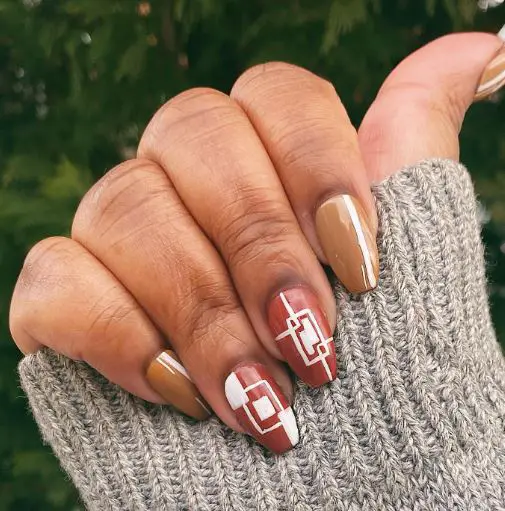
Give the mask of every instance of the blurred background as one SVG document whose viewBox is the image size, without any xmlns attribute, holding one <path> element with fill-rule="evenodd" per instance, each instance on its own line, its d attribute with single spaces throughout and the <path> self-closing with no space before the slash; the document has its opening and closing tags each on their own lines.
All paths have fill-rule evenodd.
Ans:
<svg viewBox="0 0 505 511">
<path fill-rule="evenodd" d="M 505 7 L 479 13 L 476 0 L 113 0 L 0 0 L 0 505 L 0 510 L 64 510 L 81 509 L 77 496 L 48 448 L 43 446 L 18 383 L 16 368 L 20 355 L 9 337 L 8 312 L 11 293 L 26 252 L 37 240 L 52 235 L 67 235 L 73 214 L 81 196 L 104 173 L 121 160 L 132 156 L 146 121 L 165 100 L 191 86 L 210 86 L 227 92 L 238 75 L 250 65 L 269 60 L 283 60 L 303 66 L 333 81 L 356 127 L 387 74 L 401 59 L 431 39 L 453 31 L 471 30 L 498 31 L 505 22 Z M 462 161 L 470 167 L 481 200 L 493 313 L 500 340 L 505 341 L 505 156 L 505 102 L 497 98 L 471 107 L 462 134 Z"/>
</svg>

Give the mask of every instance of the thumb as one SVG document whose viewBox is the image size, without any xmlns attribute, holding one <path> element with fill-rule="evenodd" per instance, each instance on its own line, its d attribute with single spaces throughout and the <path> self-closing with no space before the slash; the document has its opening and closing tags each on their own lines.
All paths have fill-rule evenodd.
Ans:
<svg viewBox="0 0 505 511">
<path fill-rule="evenodd" d="M 480 33 L 463 33 L 445 36 L 430 43 L 409 56 L 397 66 L 385 81 L 372 105 L 365 116 L 358 132 L 360 146 L 371 183 L 377 183 L 403 167 L 431 157 L 459 159 L 459 133 L 466 111 L 474 100 L 481 99 L 499 89 L 505 82 L 505 54 L 503 41 L 496 35 Z"/>
</svg>

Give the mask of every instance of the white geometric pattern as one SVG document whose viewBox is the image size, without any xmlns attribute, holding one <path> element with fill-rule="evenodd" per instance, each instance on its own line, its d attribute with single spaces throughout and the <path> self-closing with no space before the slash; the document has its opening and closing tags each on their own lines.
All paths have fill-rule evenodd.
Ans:
<svg viewBox="0 0 505 511">
<path fill-rule="evenodd" d="M 318 363 L 322 364 L 328 377 L 332 380 L 332 374 L 326 359 L 330 356 L 330 350 L 328 344 L 334 340 L 331 338 L 325 338 L 321 330 L 311 309 L 304 309 L 295 313 L 293 309 L 281 291 L 280 296 L 284 306 L 289 314 L 289 316 L 286 320 L 287 329 L 276 337 L 277 341 L 282 340 L 290 335 L 296 348 L 307 367 Z M 311 356 L 317 353 L 317 356 Z"/>
<path fill-rule="evenodd" d="M 303 318 L 301 321 L 303 329 L 300 333 L 300 337 L 303 344 L 306 352 L 310 355 L 314 354 L 315 350 L 314 346 L 318 344 L 319 338 L 312 324 L 308 318 Z"/>
<path fill-rule="evenodd" d="M 293 446 L 298 442 L 298 430 L 293 412 L 290 406 L 284 407 L 268 381 L 263 379 L 244 388 L 236 374 L 232 371 L 226 380 L 225 385 L 225 392 L 228 402 L 234 411 L 241 407 L 244 411 L 253 427 L 262 435 L 281 427 L 283 428 Z M 251 403 L 255 411 L 262 422 L 272 417 L 277 413 L 277 422 L 267 428 L 263 428 L 258 422 L 254 416 L 250 408 Z M 263 385 L 266 391 L 263 395 L 252 402 L 249 398 L 249 392 Z M 275 409 L 274 402 L 277 407 Z"/>
<path fill-rule="evenodd" d="M 259 417 L 263 421 L 269 418 L 275 414 L 275 408 L 270 400 L 268 396 L 263 396 L 252 403 Z"/>
<path fill-rule="evenodd" d="M 270 399 L 274 400 L 278 406 L 280 410 L 285 409 L 277 396 L 274 392 L 269 382 L 265 380 L 261 380 L 243 389 L 246 395 L 253 389 L 264 384 L 270 396 Z M 245 404 L 243 408 L 252 424 L 259 433 L 263 434 L 278 428 L 282 426 L 282 422 L 280 421 L 268 428 L 264 429 L 258 424 L 251 412 L 250 408 Z"/>
</svg>

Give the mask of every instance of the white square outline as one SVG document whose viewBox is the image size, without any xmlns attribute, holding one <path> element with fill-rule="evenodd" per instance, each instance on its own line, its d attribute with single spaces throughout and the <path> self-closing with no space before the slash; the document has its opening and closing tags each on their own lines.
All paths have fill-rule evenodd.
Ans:
<svg viewBox="0 0 505 511">
<path fill-rule="evenodd" d="M 260 419 L 260 420 L 264 421 L 269 418 L 273 416 L 276 412 L 275 408 L 270 399 L 269 396 L 264 395 L 257 399 L 251 402 L 256 412 Z"/>
<path fill-rule="evenodd" d="M 281 291 L 280 296 L 287 312 L 291 315 L 286 320 L 287 329 L 276 337 L 275 340 L 278 341 L 286 337 L 290 336 L 297 350 L 306 366 L 310 366 L 315 364 L 321 362 L 329 378 L 332 379 L 332 374 L 327 362 L 326 358 L 330 355 L 329 344 L 333 340 L 331 337 L 326 339 L 323 334 L 312 310 L 310 309 L 303 309 L 295 313 L 295 312 Z M 319 338 L 320 343 L 316 345 L 318 356 L 309 360 L 305 351 L 296 332 L 296 328 L 300 326 L 299 316 L 308 316 Z"/>
</svg>

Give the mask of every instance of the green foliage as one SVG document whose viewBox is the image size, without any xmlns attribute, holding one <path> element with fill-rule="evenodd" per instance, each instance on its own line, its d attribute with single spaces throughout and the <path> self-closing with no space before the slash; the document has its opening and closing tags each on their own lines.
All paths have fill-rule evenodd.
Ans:
<svg viewBox="0 0 505 511">
<path fill-rule="evenodd" d="M 26 251 L 38 239 L 52 235 L 67 234 L 80 197 L 92 183 L 122 159 L 131 154 L 148 119 L 166 99 L 191 86 L 209 86 L 228 91 L 238 74 L 252 64 L 268 60 L 284 60 L 300 64 L 333 81 L 357 126 L 386 74 L 406 55 L 434 37 L 456 30 L 473 29 L 498 31 L 501 10 L 478 14 L 475 0 L 428 0 L 413 2 L 402 0 L 151 0 L 0 0 L 0 269 L 0 395 L 3 419 L 0 423 L 0 511 L 80 509 L 75 493 L 59 470 L 56 460 L 41 443 L 17 383 L 15 368 L 19 356 L 10 339 L 7 322 L 10 295 Z M 505 165 L 505 140 L 502 135 L 505 105 L 500 102 L 474 106 L 463 129 L 463 161 L 472 168 L 479 192 L 491 216 L 486 226 L 494 311 L 505 306 L 505 264 L 503 252 L 505 236 L 505 179 L 499 171 Z M 495 313 L 500 338 L 505 340 L 505 318 Z"/>
</svg>

